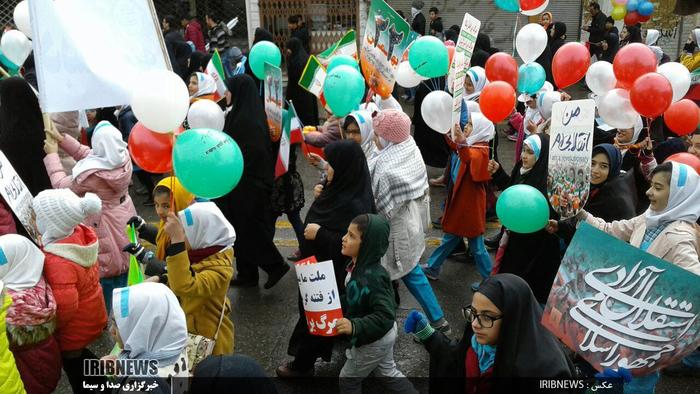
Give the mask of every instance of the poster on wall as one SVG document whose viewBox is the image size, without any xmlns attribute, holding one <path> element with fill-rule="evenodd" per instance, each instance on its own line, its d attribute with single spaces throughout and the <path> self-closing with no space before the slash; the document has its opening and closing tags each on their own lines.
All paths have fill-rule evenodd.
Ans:
<svg viewBox="0 0 700 394">
<path fill-rule="evenodd" d="M 274 143 L 280 140 L 282 129 L 282 113 L 284 97 L 283 92 L 282 72 L 280 68 L 265 62 L 265 80 L 264 105 L 271 139 Z"/>
<path fill-rule="evenodd" d="M 461 116 L 461 110 L 464 93 L 464 82 L 470 63 L 476 40 L 481 24 L 481 22 L 468 13 L 465 13 L 460 31 L 460 35 L 456 44 L 455 50 L 450 71 L 452 78 L 453 84 L 452 88 L 453 92 L 452 119 L 452 125 L 459 124 Z M 454 129 L 452 132 L 452 139 L 455 140 Z"/>
<path fill-rule="evenodd" d="M 15 215 L 20 221 L 30 237 L 38 244 L 38 233 L 35 220 L 34 212 L 32 206 L 33 197 L 30 192 L 3 152 L 0 150 L 0 194 Z"/>
<path fill-rule="evenodd" d="M 332 336 L 337 335 L 336 324 L 338 320 L 343 318 L 339 293 L 332 261 L 318 262 L 313 256 L 295 263 L 295 268 L 309 333 L 319 336 Z"/>
</svg>

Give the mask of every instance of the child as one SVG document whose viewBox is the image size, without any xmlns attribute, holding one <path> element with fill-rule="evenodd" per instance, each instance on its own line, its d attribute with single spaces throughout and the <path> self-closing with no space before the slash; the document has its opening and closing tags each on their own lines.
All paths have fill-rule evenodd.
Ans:
<svg viewBox="0 0 700 394">
<path fill-rule="evenodd" d="M 99 377 L 87 378 L 83 376 L 83 360 L 98 358 L 86 347 L 100 336 L 107 323 L 107 315 L 99 279 L 98 266 L 98 242 L 97 235 L 93 229 L 81 223 L 89 216 L 100 214 L 101 200 L 93 193 L 86 193 L 82 199 L 68 189 L 53 189 L 41 192 L 33 199 L 33 208 L 36 215 L 36 223 L 45 256 L 44 269 L 45 278 L 53 292 L 57 306 L 55 335 L 62 353 L 63 367 L 74 392 L 81 392 L 84 380 L 92 384 L 101 382 Z"/>
<path fill-rule="evenodd" d="M 56 303 L 52 292 L 42 275 L 45 255 L 28 238 L 14 234 L 0 236 L 0 258 L 0 279 L 5 283 L 7 294 L 13 301 L 7 312 L 7 330 L 10 343 L 10 349 L 14 355 L 18 369 L 28 393 L 50 393 L 54 391 L 61 377 L 61 352 L 53 334 L 56 327 Z"/>
<path fill-rule="evenodd" d="M 214 100 L 215 93 L 217 92 L 216 84 L 213 78 L 207 74 L 200 72 L 195 72 L 190 75 L 188 86 L 188 90 L 190 95 L 190 102 L 193 103 L 202 99 Z"/>
<path fill-rule="evenodd" d="M 316 147 L 322 148 L 334 141 L 338 141 L 342 139 L 340 124 L 341 119 L 327 111 L 328 117 L 324 124 L 318 127 L 316 131 L 312 131 L 304 133 L 304 138 L 305 142 Z"/>
<path fill-rule="evenodd" d="M 350 115 L 345 118 L 343 125 L 343 130 L 344 138 L 353 140 L 361 146 L 366 158 L 370 158 L 375 149 L 374 138 L 374 134 L 372 124 L 372 112 L 365 110 L 358 110 L 350 113 Z"/>
<path fill-rule="evenodd" d="M 361 392 L 362 380 L 371 374 L 384 378 L 395 392 L 416 392 L 411 384 L 396 367 L 393 354 L 393 348 L 397 335 L 395 319 L 395 310 L 394 291 L 388 274 L 380 262 L 388 247 L 390 228 L 388 221 L 380 216 L 371 214 L 363 214 L 354 218 L 348 228 L 347 234 L 343 237 L 342 254 L 352 259 L 346 278 L 347 317 L 339 320 L 336 327 L 339 335 L 349 335 L 352 347 L 346 351 L 347 359 L 340 373 L 340 382 L 341 392 Z"/>
<path fill-rule="evenodd" d="M 11 297 L 5 294 L 5 286 L 2 280 L 0 280 L 0 392 L 10 394 L 24 394 L 25 391 L 22 380 L 16 367 L 14 355 L 9 349 L 9 344 L 6 332 L 6 324 L 5 319 L 8 310 L 12 303 Z"/>
</svg>

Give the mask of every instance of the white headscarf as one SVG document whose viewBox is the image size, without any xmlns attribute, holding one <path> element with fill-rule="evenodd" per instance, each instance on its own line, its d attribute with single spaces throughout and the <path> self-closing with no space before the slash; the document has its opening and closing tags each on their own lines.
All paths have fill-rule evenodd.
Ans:
<svg viewBox="0 0 700 394">
<path fill-rule="evenodd" d="M 700 177 L 692 167 L 681 163 L 672 162 L 672 173 L 670 183 L 670 192 L 667 206 L 660 212 L 652 211 L 650 207 L 645 213 L 647 228 L 651 228 L 677 221 L 683 221 L 691 223 L 695 223 L 700 215 Z"/>
<path fill-rule="evenodd" d="M 212 77 L 207 74 L 199 72 L 195 72 L 198 80 L 198 89 L 196 93 L 190 97 L 193 98 L 216 93 L 217 90 L 216 83 Z"/>
<path fill-rule="evenodd" d="M 643 122 L 642 118 L 639 114 L 635 120 L 635 123 L 633 129 L 633 134 L 632 138 L 629 142 L 625 143 L 617 143 L 618 146 L 623 147 L 629 145 L 631 145 L 637 143 L 640 135 L 643 128 Z"/>
<path fill-rule="evenodd" d="M 472 126 L 472 132 L 467 138 L 467 145 L 471 146 L 477 143 L 483 142 L 487 142 L 493 139 L 495 135 L 495 125 L 480 112 L 474 112 L 470 114 L 470 118 Z"/>
<path fill-rule="evenodd" d="M 541 148 L 542 142 L 540 136 L 537 134 L 533 134 L 526 138 L 523 142 L 523 146 L 527 145 L 533 152 L 535 157 L 535 163 L 539 160 L 541 152 Z M 525 169 L 523 166 L 519 169 L 521 176 L 528 173 L 534 168 L 534 164 L 533 167 Z"/>
<path fill-rule="evenodd" d="M 660 36 L 660 32 L 658 30 L 654 29 L 648 29 L 646 35 L 646 45 L 649 46 L 655 46 Z"/>
<path fill-rule="evenodd" d="M 475 66 L 467 69 L 466 77 L 470 79 L 474 88 L 474 92 L 465 96 L 465 99 L 471 101 L 476 101 L 480 95 L 481 92 L 488 82 L 488 80 L 486 76 L 485 69 L 479 66 Z"/>
<path fill-rule="evenodd" d="M 361 135 L 361 146 L 366 157 L 369 157 L 374 149 L 374 135 L 372 123 L 372 113 L 368 110 L 358 110 L 353 112 L 349 115 L 353 117 L 358 125 Z"/>
<path fill-rule="evenodd" d="M 119 358 L 142 359 L 154 359 L 159 361 L 159 367 L 170 365 L 176 362 L 188 342 L 187 325 L 185 314 L 173 292 L 164 284 L 144 282 L 139 284 L 113 290 L 113 312 L 117 327 L 124 346 Z"/>
<path fill-rule="evenodd" d="M 663 57 L 663 50 L 658 46 L 649 46 L 649 49 L 651 49 L 655 56 L 656 57 L 657 65 L 659 65 Z"/>
<path fill-rule="evenodd" d="M 220 209 L 212 202 L 198 202 L 179 212 L 179 217 L 183 225 L 186 237 L 191 249 L 194 250 L 215 246 L 220 246 L 224 249 L 232 247 L 236 239 L 236 234 L 234 228 L 224 216 Z"/>
<path fill-rule="evenodd" d="M 119 130 L 107 121 L 102 121 L 95 127 L 92 138 L 92 149 L 89 155 L 76 163 L 72 173 L 74 179 L 84 172 L 95 169 L 98 170 L 111 170 L 120 167 L 129 159 L 129 155 L 126 142 L 123 141 L 122 136 Z"/>
<path fill-rule="evenodd" d="M 700 28 L 697 28 L 692 31 L 694 42 L 695 40 L 696 45 L 699 45 L 700 47 Z"/>
<path fill-rule="evenodd" d="M 25 237 L 15 234 L 0 235 L 0 279 L 5 283 L 7 287 L 13 290 L 18 291 L 34 287 L 41 280 L 45 256 L 35 244 Z"/>
</svg>

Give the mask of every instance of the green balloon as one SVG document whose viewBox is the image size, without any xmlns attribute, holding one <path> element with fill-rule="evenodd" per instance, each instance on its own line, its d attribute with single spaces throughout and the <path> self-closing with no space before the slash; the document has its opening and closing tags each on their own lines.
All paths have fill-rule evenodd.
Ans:
<svg viewBox="0 0 700 394">
<path fill-rule="evenodd" d="M 324 82 L 323 91 L 326 101 L 333 114 L 338 117 L 342 117 L 347 115 L 358 107 L 364 96 L 365 88 L 364 78 L 360 72 L 351 66 L 345 65 L 339 65 L 328 73 Z"/>
<path fill-rule="evenodd" d="M 252 47 L 249 57 L 250 66 L 254 74 L 258 79 L 263 80 L 265 77 L 265 71 L 264 67 L 265 63 L 269 63 L 272 65 L 279 67 L 281 64 L 281 53 L 278 47 L 273 43 L 269 41 L 260 41 Z"/>
<path fill-rule="evenodd" d="M 443 76 L 447 74 L 449 66 L 449 56 L 448 51 L 443 42 L 435 36 L 424 36 L 415 41 L 410 48 L 408 58 L 411 68 L 420 75 L 427 78 L 433 78 Z"/>
<path fill-rule="evenodd" d="M 228 193 L 237 185 L 241 178 L 244 164 L 242 153 L 237 143 L 229 136 L 223 132 L 211 129 L 191 129 L 178 136 L 173 149 L 173 165 L 175 174 L 185 188 L 196 196 L 212 199 L 220 197 Z"/>
<path fill-rule="evenodd" d="M 496 207 L 496 213 L 502 224 L 508 229 L 517 233 L 531 233 L 536 232 L 542 229 L 547 225 L 549 218 L 549 207 L 548 202 L 544 195 L 538 190 L 531 186 L 522 184 L 509 187 L 499 196 Z"/>
<path fill-rule="evenodd" d="M 331 58 L 326 71 L 329 72 L 336 67 L 342 65 L 347 65 L 352 67 L 359 71 L 361 70 L 358 63 L 352 56 L 346 55 L 336 55 Z"/>
</svg>

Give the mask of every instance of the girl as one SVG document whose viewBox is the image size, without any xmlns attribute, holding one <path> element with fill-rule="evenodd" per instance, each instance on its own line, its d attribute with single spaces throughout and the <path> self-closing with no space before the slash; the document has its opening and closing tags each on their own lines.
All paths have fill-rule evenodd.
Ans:
<svg viewBox="0 0 700 394">
<path fill-rule="evenodd" d="M 518 276 L 510 274 L 497 274 L 484 281 L 473 296 L 471 305 L 463 308 L 462 312 L 467 322 L 461 340 L 455 341 L 434 330 L 420 313 L 412 310 L 403 326 L 406 332 L 413 332 L 425 346 L 430 355 L 429 392 L 434 393 L 497 393 L 514 391 L 513 381 L 506 378 L 569 378 L 574 376 L 575 369 L 557 340 L 548 330 L 541 325 L 542 309 L 526 282 Z"/>
<path fill-rule="evenodd" d="M 233 274 L 233 247 L 236 237 L 234 229 L 214 203 L 210 202 L 199 202 L 175 214 L 170 211 L 164 229 L 170 240 L 170 245 L 166 250 L 166 257 L 168 276 L 168 285 L 178 297 L 187 319 L 188 332 L 217 340 L 212 355 L 232 354 L 234 346 L 234 326 L 229 316 L 231 309 L 227 294 L 229 282 Z"/>
<path fill-rule="evenodd" d="M 7 290 L 7 296 L 12 299 L 6 318 L 8 337 L 10 341 L 10 349 L 14 356 L 27 393 L 53 393 L 61 377 L 61 352 L 53 334 L 56 327 L 56 302 L 51 289 L 43 278 L 44 254 L 27 238 L 14 234 L 0 236 L 0 251 L 4 257 L 0 266 L 0 281 L 4 282 Z"/>
<path fill-rule="evenodd" d="M 657 164 L 651 148 L 651 143 L 648 137 L 642 138 L 641 137 L 644 126 L 641 116 L 638 116 L 633 127 L 625 129 L 617 129 L 617 133 L 614 139 L 614 144 L 621 152 L 623 160 L 621 169 L 626 172 L 633 172 L 637 198 L 636 207 L 636 213 L 640 214 L 646 210 L 649 204 L 649 200 L 646 196 L 645 192 L 649 187 L 649 176 L 652 170 Z"/>
<path fill-rule="evenodd" d="M 36 223 L 45 256 L 44 267 L 44 274 L 46 281 L 52 290 L 56 301 L 56 326 L 55 337 L 62 353 L 63 367 L 74 393 L 82 392 L 84 381 L 90 384 L 99 384 L 103 379 L 96 377 L 83 377 L 83 360 L 98 358 L 86 347 L 100 337 L 107 323 L 106 309 L 98 274 L 98 236 L 92 228 L 81 224 L 90 216 L 99 214 L 102 205 L 98 196 L 87 192 L 82 199 L 68 189 L 53 189 L 41 192 L 32 200 L 33 208 L 36 215 Z"/>
<path fill-rule="evenodd" d="M 202 72 L 195 72 L 190 75 L 188 89 L 190 96 L 190 102 L 192 103 L 196 101 L 204 99 L 213 100 L 217 91 L 216 84 L 212 77 Z"/>
<path fill-rule="evenodd" d="M 302 258 L 313 256 L 319 261 L 333 260 L 335 275 L 339 291 L 344 294 L 345 287 L 343 281 L 347 259 L 341 253 L 343 236 L 352 219 L 359 214 L 376 212 L 367 162 L 361 148 L 353 141 L 339 141 L 329 145 L 323 150 L 328 161 L 327 166 L 328 177 L 325 185 L 321 185 L 319 195 L 310 207 L 305 222 L 304 242 L 300 245 Z M 333 338 L 310 335 L 308 330 L 302 302 L 299 295 L 299 318 L 289 342 L 288 354 L 295 357 L 294 361 L 278 367 L 276 372 L 279 377 L 313 376 L 315 360 L 320 357 L 326 361 L 330 361 L 334 342 Z"/>
<path fill-rule="evenodd" d="M 342 139 L 341 126 L 341 118 L 337 117 L 330 112 L 326 110 L 328 116 L 325 122 L 314 131 L 304 132 L 304 138 L 305 142 L 316 147 L 322 148 L 333 142 L 338 141 Z"/>
<path fill-rule="evenodd" d="M 345 139 L 351 139 L 360 145 L 367 159 L 369 159 L 372 155 L 375 149 L 374 138 L 374 133 L 372 123 L 372 113 L 368 110 L 360 110 L 351 112 L 345 119 L 343 126 L 343 132 Z"/>
<path fill-rule="evenodd" d="M 60 134 L 54 130 L 48 131 L 45 146 L 46 155 L 44 162 L 54 188 L 67 188 L 79 195 L 83 195 L 87 192 L 94 192 L 102 201 L 102 210 L 99 216 L 89 218 L 88 224 L 96 230 L 99 240 L 99 258 L 100 280 L 103 290 L 105 302 L 111 308 L 112 289 L 127 286 L 129 256 L 120 249 L 129 242 L 123 227 L 130 217 L 136 215 L 136 211 L 128 191 L 132 176 L 132 165 L 126 145 L 118 129 L 105 120 L 96 126 L 92 139 L 92 149 L 80 143 L 71 136 Z M 67 175 L 64 171 L 57 153 L 59 144 L 61 149 L 70 154 L 77 161 L 71 175 Z"/>
</svg>

